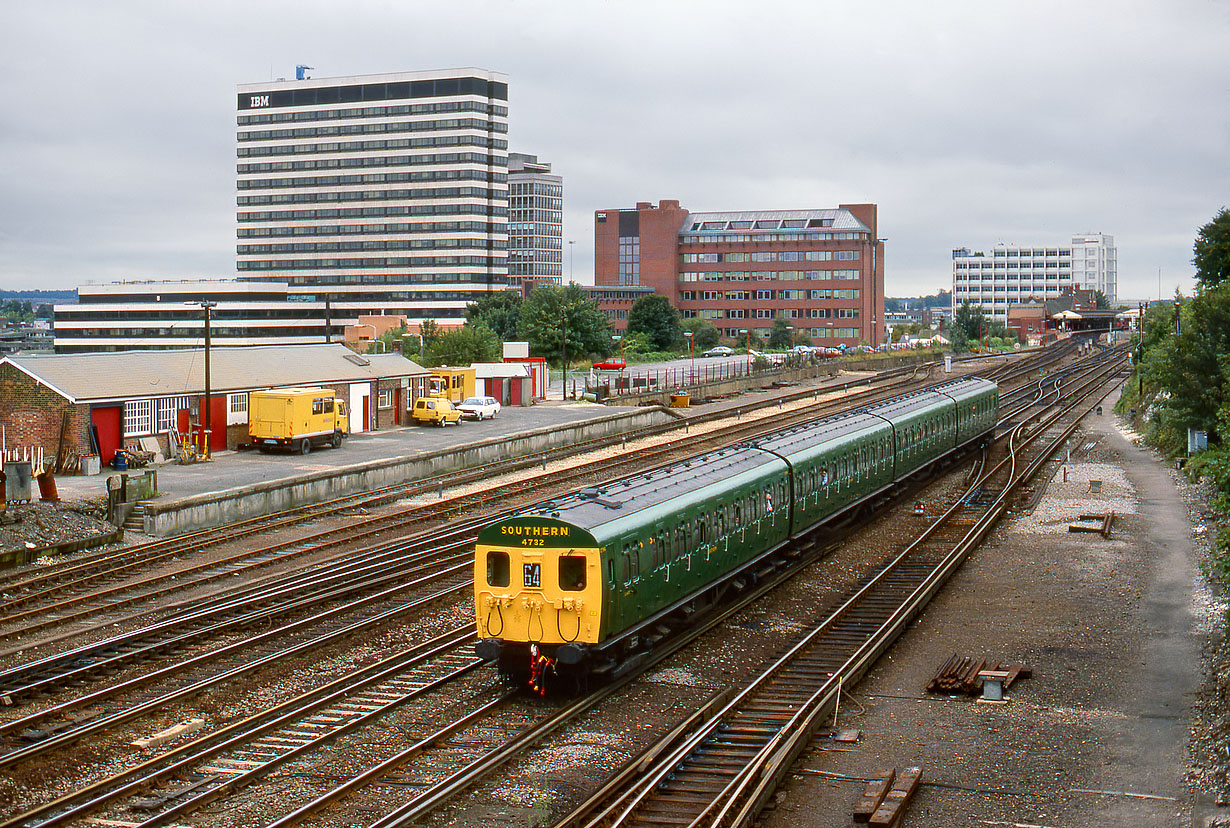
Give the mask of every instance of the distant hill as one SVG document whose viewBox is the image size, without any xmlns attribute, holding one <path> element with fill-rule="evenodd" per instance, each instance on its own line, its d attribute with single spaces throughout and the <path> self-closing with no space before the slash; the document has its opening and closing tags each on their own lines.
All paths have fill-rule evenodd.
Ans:
<svg viewBox="0 0 1230 828">
<path fill-rule="evenodd" d="M 29 301 L 36 306 L 43 304 L 72 304 L 78 301 L 77 290 L 38 290 L 10 291 L 0 290 L 0 303 L 15 300 L 21 302 Z"/>
</svg>

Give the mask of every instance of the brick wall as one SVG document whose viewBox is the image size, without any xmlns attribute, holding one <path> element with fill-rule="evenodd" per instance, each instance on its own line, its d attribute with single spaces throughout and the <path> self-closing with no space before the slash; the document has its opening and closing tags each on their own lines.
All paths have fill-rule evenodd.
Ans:
<svg viewBox="0 0 1230 828">
<path fill-rule="evenodd" d="M 4 425 L 6 446 L 11 447 L 23 447 L 42 448 L 48 460 L 55 455 L 65 411 L 69 416 L 69 424 L 65 440 L 65 451 L 80 454 L 89 454 L 89 406 L 72 404 L 63 396 L 9 364 L 0 365 L 0 425 Z"/>
</svg>

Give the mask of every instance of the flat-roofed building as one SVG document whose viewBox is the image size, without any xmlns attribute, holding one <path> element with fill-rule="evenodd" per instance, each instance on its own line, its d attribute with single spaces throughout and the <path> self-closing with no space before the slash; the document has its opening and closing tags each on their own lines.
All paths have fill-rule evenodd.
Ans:
<svg viewBox="0 0 1230 828">
<path fill-rule="evenodd" d="M 690 213 L 675 200 L 661 200 L 658 205 L 638 203 L 635 209 L 598 210 L 595 214 L 595 288 L 644 286 L 668 298 L 684 318 L 708 318 L 726 338 L 767 337 L 777 317 L 822 344 L 877 344 L 884 341 L 883 240 L 878 238 L 876 204 L 850 204 L 827 209 Z M 620 330 L 626 326 L 617 315 L 613 320 Z"/>
<path fill-rule="evenodd" d="M 953 249 L 953 309 L 966 302 L 982 308 L 985 314 L 1000 321 L 1006 321 L 1010 305 L 1055 299 L 1068 291 L 1083 289 L 1102 292 L 1113 306 L 1117 301 L 1117 251 L 1113 236 L 1102 234 L 1073 235 L 1070 244 L 1032 245 L 998 244 L 986 251 L 972 251 L 967 247 Z"/>
<path fill-rule="evenodd" d="M 524 295 L 534 283 L 563 284 L 563 177 L 551 173 L 551 164 L 539 161 L 536 155 L 508 153 L 509 216 L 508 235 L 508 269 L 510 283 L 521 286 Z"/>
<path fill-rule="evenodd" d="M 320 304 L 328 297 L 341 321 L 353 324 L 359 315 L 400 315 L 415 323 L 431 319 L 442 325 L 462 325 L 466 304 L 508 286 L 507 75 L 483 69 L 467 68 L 240 84 L 237 101 L 237 267 L 240 279 L 285 282 L 293 295 Z"/>
<path fill-rule="evenodd" d="M 215 280 L 122 282 L 78 287 L 78 303 L 55 305 L 54 344 L 56 353 L 73 353 L 142 350 L 161 350 L 203 347 L 205 332 L 205 314 L 200 302 L 212 302 L 210 330 L 213 343 L 220 346 L 313 344 L 342 340 L 343 327 L 325 301 L 290 293 L 286 283 L 249 280 L 223 279 Z"/>
</svg>

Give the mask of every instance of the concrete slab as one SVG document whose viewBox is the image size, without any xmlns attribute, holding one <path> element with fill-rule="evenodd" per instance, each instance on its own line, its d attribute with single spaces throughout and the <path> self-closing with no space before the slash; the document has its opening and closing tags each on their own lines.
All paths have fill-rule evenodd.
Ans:
<svg viewBox="0 0 1230 828">
<path fill-rule="evenodd" d="M 192 496 L 314 473 L 467 444 L 496 437 L 600 418 L 629 409 L 582 402 L 562 402 L 557 400 L 528 407 L 504 408 L 496 418 L 480 422 L 468 421 L 446 428 L 410 426 L 352 435 L 346 439 L 340 449 L 318 448 L 308 455 L 237 451 L 217 452 L 211 462 L 184 466 L 168 462 L 157 466 L 159 495 L 155 502 Z M 67 500 L 105 500 L 107 477 L 115 473 L 106 469 L 103 475 L 56 478 L 61 498 Z"/>
</svg>

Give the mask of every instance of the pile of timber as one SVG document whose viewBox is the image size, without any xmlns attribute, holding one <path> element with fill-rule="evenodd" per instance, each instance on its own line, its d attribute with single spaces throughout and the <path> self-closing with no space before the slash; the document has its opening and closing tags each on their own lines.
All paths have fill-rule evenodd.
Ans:
<svg viewBox="0 0 1230 828">
<path fill-rule="evenodd" d="M 918 767 L 908 767 L 900 769 L 879 769 L 871 780 L 861 799 L 856 803 L 853 814 L 854 822 L 885 827 L 895 825 L 899 820 L 906 806 L 917 790 L 921 779 L 922 769 Z"/>
<path fill-rule="evenodd" d="M 1004 664 L 999 661 L 990 662 L 986 659 L 953 654 L 938 670 L 927 685 L 926 691 L 933 693 L 963 694 L 976 695 L 982 692 L 982 680 L 978 674 L 984 671 L 1002 671 L 1010 674 L 1002 686 L 1006 691 L 1017 678 L 1029 678 L 1032 674 L 1031 669 L 1019 664 Z"/>
</svg>

